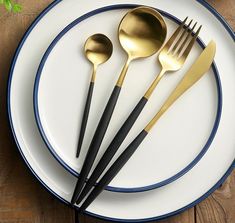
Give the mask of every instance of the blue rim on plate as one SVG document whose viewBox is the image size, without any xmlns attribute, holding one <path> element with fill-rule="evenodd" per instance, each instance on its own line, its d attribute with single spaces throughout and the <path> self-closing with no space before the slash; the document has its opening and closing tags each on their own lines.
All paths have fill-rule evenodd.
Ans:
<svg viewBox="0 0 235 223">
<path fill-rule="evenodd" d="M 49 192 L 59 200 L 64 203 L 72 206 L 70 203 L 61 197 L 50 188 L 46 184 L 36 173 L 31 166 L 24 155 L 17 138 L 12 119 L 11 110 L 11 102 L 10 98 L 11 94 L 11 86 L 14 69 L 17 59 L 21 49 L 27 38 L 31 32 L 41 19 L 53 8 L 63 0 L 56 0 L 50 4 L 46 9 L 42 11 L 38 17 L 36 18 L 32 24 L 27 30 L 21 40 L 16 50 L 12 61 L 10 70 L 9 75 L 7 93 L 7 105 L 8 119 L 12 133 L 12 135 L 16 143 L 19 152 L 23 160 L 27 166 L 30 170 L 33 176 L 37 178 L 41 185 Z M 92 216 L 97 218 L 114 222 L 147 222 L 156 220 L 160 220 L 179 214 L 184 211 L 196 205 L 205 199 L 217 189 L 227 178 L 231 173 L 235 167 L 235 159 L 221 178 L 213 187 L 200 197 L 193 202 L 177 210 L 164 215 L 159 216 L 150 218 L 140 219 L 123 219 L 111 218 L 95 214 L 89 212 L 85 212 L 87 215 Z M 235 40 L 235 35 L 232 29 L 220 14 L 207 3 L 203 0 L 197 0 L 200 4 L 210 11 L 221 23 L 228 32 L 233 40 Z"/>
<path fill-rule="evenodd" d="M 91 17 L 104 12 L 112 10 L 124 9 L 128 9 L 140 6 L 141 5 L 127 4 L 121 4 L 119 5 L 113 5 L 100 8 L 90 12 L 78 18 L 72 22 L 61 31 L 52 42 L 47 49 L 41 61 L 36 75 L 34 88 L 33 103 L 36 122 L 40 133 L 47 147 L 51 153 L 62 166 L 72 174 L 76 177 L 80 175 L 66 163 L 57 153 L 51 144 L 44 130 L 41 120 L 39 112 L 38 97 L 40 80 L 44 66 L 51 52 L 56 45 L 65 34 L 70 30 L 81 22 Z M 221 84 L 218 71 L 214 62 L 212 66 L 216 82 L 217 89 L 218 95 L 218 101 L 217 112 L 214 124 L 211 132 L 207 141 L 204 146 L 196 157 L 185 167 L 174 175 L 162 181 L 149 185 L 140 187 L 128 188 L 115 187 L 107 186 L 106 189 L 113 192 L 132 193 L 138 192 L 142 192 L 158 188 L 170 183 L 182 176 L 190 170 L 204 155 L 209 148 L 216 134 L 219 124 L 221 116 L 222 106 L 222 91 Z M 163 16 L 179 24 L 183 22 L 178 19 L 170 14 L 161 10 L 157 9 Z M 200 46 L 204 49 L 205 45 L 202 40 L 198 37 L 197 41 Z"/>
</svg>

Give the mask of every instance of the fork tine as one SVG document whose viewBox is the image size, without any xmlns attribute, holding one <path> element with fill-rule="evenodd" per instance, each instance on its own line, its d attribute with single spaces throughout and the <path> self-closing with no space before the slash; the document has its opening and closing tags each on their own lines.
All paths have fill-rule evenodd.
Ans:
<svg viewBox="0 0 235 223">
<path fill-rule="evenodd" d="M 183 56 L 183 60 L 185 60 L 189 54 L 198 36 L 202 27 L 203 26 L 200 26 L 190 42 L 185 50 L 181 56 L 181 59 Z"/>
<path fill-rule="evenodd" d="M 171 46 L 177 37 L 180 32 L 184 26 L 188 18 L 189 17 L 186 17 L 179 27 L 178 27 L 169 40 L 168 40 L 163 49 L 164 50 L 168 51 L 168 50 Z"/>
<path fill-rule="evenodd" d="M 174 45 L 171 51 L 173 53 L 174 55 L 174 53 L 181 42 L 187 31 L 188 31 L 193 20 L 189 21 L 191 22 L 185 27 L 187 28 L 184 28 L 184 30 L 181 35 L 180 37 Z"/>
<path fill-rule="evenodd" d="M 189 31 L 187 36 L 179 48 L 176 53 L 177 56 L 179 56 L 183 49 L 185 45 L 189 39 L 191 35 L 193 32 L 193 31 L 195 28 L 197 24 L 197 21 L 192 28 L 191 31 L 189 27 L 187 31 Z"/>
</svg>

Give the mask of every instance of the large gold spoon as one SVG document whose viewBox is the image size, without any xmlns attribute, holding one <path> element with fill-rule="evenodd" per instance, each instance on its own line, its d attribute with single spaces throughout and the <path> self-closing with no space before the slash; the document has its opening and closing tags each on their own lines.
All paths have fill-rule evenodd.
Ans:
<svg viewBox="0 0 235 223">
<path fill-rule="evenodd" d="M 87 39 L 87 40 L 84 47 L 84 52 L 87 59 L 92 63 L 93 67 L 92 76 L 91 75 L 90 85 L 84 110 L 83 117 L 81 125 L 79 138 L 78 142 L 77 151 L 76 157 L 78 157 L 80 153 L 81 148 L 84 137 L 85 132 L 89 114 L 90 108 L 93 92 L 96 75 L 96 72 L 99 65 L 105 63 L 111 56 L 113 51 L 113 47 L 112 43 L 108 37 L 102 34 L 95 34 L 91 36 Z"/>
<path fill-rule="evenodd" d="M 75 203 L 84 185 L 86 179 L 97 155 L 99 149 L 102 142 L 110 121 L 122 87 L 129 66 L 131 62 L 136 59 L 149 57 L 154 54 L 160 49 L 164 42 L 166 37 L 167 29 L 166 25 L 163 18 L 157 11 L 152 8 L 146 7 L 138 7 L 128 12 L 121 21 L 118 30 L 119 40 L 122 47 L 128 55 L 127 60 L 124 66 L 113 91 L 107 104 L 94 135 L 89 148 L 80 174 L 78 180 L 71 202 L 72 204 Z"/>
</svg>

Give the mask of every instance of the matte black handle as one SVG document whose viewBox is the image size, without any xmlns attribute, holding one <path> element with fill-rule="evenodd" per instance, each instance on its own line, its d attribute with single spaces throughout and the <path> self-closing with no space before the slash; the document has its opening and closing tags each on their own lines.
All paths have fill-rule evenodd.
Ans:
<svg viewBox="0 0 235 223">
<path fill-rule="evenodd" d="M 78 158 L 80 154 L 81 149 L 84 137 L 84 136 L 86 129 L 88 119 L 90 108 L 93 92 L 94 86 L 94 82 L 90 82 L 90 86 L 88 92 L 87 98 L 84 111 L 83 116 L 82 122 L 80 130 L 79 138 L 78 142 L 77 149 L 76 157 Z"/>
<path fill-rule="evenodd" d="M 84 162 L 75 189 L 71 202 L 73 205 L 77 200 L 79 195 L 85 183 L 87 177 L 94 162 L 101 144 L 102 142 L 107 129 L 113 113 L 116 104 L 120 93 L 121 88 L 117 86 L 116 85 L 107 104 L 94 135 L 90 145 Z"/>
<path fill-rule="evenodd" d="M 103 155 L 99 161 L 96 167 L 92 173 L 86 184 L 79 197 L 77 201 L 77 205 L 78 204 L 82 201 L 92 188 L 95 184 L 103 172 L 110 162 L 120 146 L 125 139 L 129 132 L 132 127 L 139 116 L 141 112 L 145 106 L 148 100 L 144 97 L 143 97 L 136 106 L 124 123 L 115 136 Z"/>
<path fill-rule="evenodd" d="M 118 158 L 108 170 L 98 183 L 84 202 L 79 210 L 80 212 L 84 212 L 86 209 L 95 199 L 104 189 L 112 180 L 118 173 L 130 158 L 142 142 L 147 135 L 148 134 L 144 129 L 132 142 Z"/>
</svg>

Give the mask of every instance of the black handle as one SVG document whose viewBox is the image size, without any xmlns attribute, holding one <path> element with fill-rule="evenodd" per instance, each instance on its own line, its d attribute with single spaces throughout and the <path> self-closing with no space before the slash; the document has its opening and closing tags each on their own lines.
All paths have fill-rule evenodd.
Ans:
<svg viewBox="0 0 235 223">
<path fill-rule="evenodd" d="M 95 199 L 104 189 L 112 180 L 118 173 L 121 169 L 126 163 L 130 158 L 142 142 L 147 135 L 148 134 L 144 129 L 132 142 L 118 158 L 108 170 L 98 183 L 84 202 L 79 210 L 80 212 L 84 212 L 86 209 Z"/>
<path fill-rule="evenodd" d="M 80 154 L 81 149 L 83 141 L 86 128 L 89 114 L 90 108 L 92 97 L 94 86 L 94 82 L 90 82 L 90 85 L 85 106 L 85 108 L 84 110 L 82 122 L 80 130 L 79 138 L 78 142 L 77 149 L 76 157 L 78 158 Z"/>
<path fill-rule="evenodd" d="M 83 187 L 87 177 L 93 164 L 96 157 L 101 144 L 107 129 L 113 113 L 116 104 L 120 93 L 121 88 L 117 86 L 116 85 L 107 104 L 94 135 L 88 150 L 82 169 L 77 182 L 71 203 L 74 204 L 77 200 L 80 193 Z"/>
<path fill-rule="evenodd" d="M 136 106 L 124 123 L 115 136 L 105 152 L 99 161 L 96 167 L 92 173 L 86 184 L 79 197 L 77 201 L 78 205 L 85 197 L 89 192 L 91 189 L 95 184 L 113 157 L 122 143 L 124 141 L 130 130 L 139 116 L 141 112 L 145 106 L 148 100 L 144 97 L 143 97 Z"/>
</svg>

